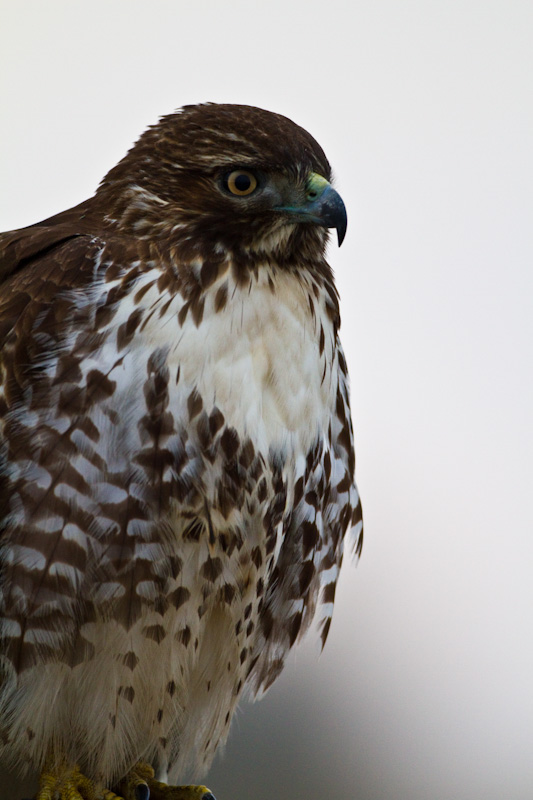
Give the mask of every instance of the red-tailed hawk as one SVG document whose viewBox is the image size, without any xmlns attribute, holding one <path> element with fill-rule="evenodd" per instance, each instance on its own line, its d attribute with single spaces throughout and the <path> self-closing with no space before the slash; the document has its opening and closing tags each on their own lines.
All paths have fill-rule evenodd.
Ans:
<svg viewBox="0 0 533 800">
<path fill-rule="evenodd" d="M 354 527 L 357 551 L 362 541 L 361 507 L 354 483 L 354 456 L 345 361 L 338 336 L 339 308 L 332 273 L 324 257 L 328 228 L 336 227 L 340 243 L 347 227 L 344 204 L 330 183 L 330 166 L 319 144 L 304 130 L 283 116 L 248 106 L 207 104 L 187 107 L 160 120 L 106 176 L 93 198 L 48 220 L 0 237 L 0 410 L 1 628 L 0 749 L 9 763 L 42 768 L 40 800 L 111 797 L 110 786 L 126 798 L 212 797 L 204 786 L 172 794 L 154 779 L 177 781 L 188 770 L 204 770 L 227 733 L 237 702 L 246 689 L 254 696 L 276 680 L 289 650 L 317 614 L 323 641 L 327 636 L 346 532 Z"/>
</svg>

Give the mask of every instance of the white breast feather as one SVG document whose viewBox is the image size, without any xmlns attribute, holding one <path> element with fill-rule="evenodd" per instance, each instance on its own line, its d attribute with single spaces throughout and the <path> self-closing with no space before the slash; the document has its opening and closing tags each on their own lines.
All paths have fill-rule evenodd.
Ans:
<svg viewBox="0 0 533 800">
<path fill-rule="evenodd" d="M 315 320 L 310 317 L 307 287 L 297 277 L 280 273 L 276 274 L 276 294 L 268 286 L 268 268 L 264 268 L 248 288 L 237 287 L 226 274 L 207 290 L 203 318 L 197 327 L 189 316 L 180 328 L 176 318 L 185 301 L 180 294 L 175 295 L 161 318 L 157 312 L 150 315 L 143 329 L 134 338 L 126 358 L 109 373 L 109 378 L 118 382 L 119 398 L 126 414 L 131 413 L 131 386 L 141 385 L 146 378 L 145 365 L 150 354 L 159 347 L 168 350 L 168 365 L 173 376 L 180 370 L 179 383 L 169 382 L 176 387 L 170 405 L 174 414 L 188 396 L 184 387 L 198 390 L 205 408 L 218 407 L 228 423 L 236 429 L 240 437 L 250 437 L 257 449 L 267 454 L 270 450 L 305 454 L 319 433 L 326 434 L 335 401 L 336 383 L 331 377 L 336 365 L 332 328 L 324 308 L 317 302 Z M 145 308 L 161 307 L 168 302 L 168 296 L 160 294 L 154 283 L 143 298 Z M 99 368 L 105 363 L 112 365 L 119 357 L 112 336 L 102 353 Z M 223 311 L 215 312 L 214 300 L 217 291 L 224 282 L 228 283 L 228 301 Z M 111 324 L 117 328 L 134 309 L 125 301 Z M 323 354 L 319 354 L 317 329 L 321 324 L 326 334 L 326 342 Z M 145 274 L 135 289 L 154 282 L 156 270 Z"/>
</svg>

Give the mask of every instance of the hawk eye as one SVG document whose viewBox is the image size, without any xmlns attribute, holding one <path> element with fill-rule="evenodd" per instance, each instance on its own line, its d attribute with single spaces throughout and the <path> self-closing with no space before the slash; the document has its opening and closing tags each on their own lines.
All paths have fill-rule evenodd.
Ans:
<svg viewBox="0 0 533 800">
<path fill-rule="evenodd" d="M 232 194 L 238 196 L 244 196 L 249 195 L 257 188 L 258 182 L 256 177 L 252 172 L 245 170 L 235 170 L 225 176 L 223 180 L 224 187 Z"/>
</svg>

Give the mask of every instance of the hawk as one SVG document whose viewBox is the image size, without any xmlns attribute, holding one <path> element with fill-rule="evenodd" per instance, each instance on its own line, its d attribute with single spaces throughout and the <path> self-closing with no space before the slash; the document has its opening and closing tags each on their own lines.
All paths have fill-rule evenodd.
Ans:
<svg viewBox="0 0 533 800">
<path fill-rule="evenodd" d="M 354 479 L 354 455 L 346 363 L 339 340 L 339 303 L 331 270 L 324 256 L 329 228 L 336 228 L 340 245 L 347 227 L 344 203 L 332 187 L 330 166 L 317 141 L 288 118 L 253 107 L 225 104 L 186 106 L 147 130 L 120 163 L 111 169 L 92 198 L 52 218 L 0 237 L 0 653 L 0 750 L 9 764 L 42 769 L 39 800 L 92 798 L 213 798 L 206 787 L 168 788 L 189 771 L 197 773 L 209 765 L 243 693 L 260 694 L 278 677 L 289 651 L 316 615 L 323 642 L 328 632 L 345 536 L 352 528 L 357 554 L 362 544 L 362 514 Z"/>
</svg>

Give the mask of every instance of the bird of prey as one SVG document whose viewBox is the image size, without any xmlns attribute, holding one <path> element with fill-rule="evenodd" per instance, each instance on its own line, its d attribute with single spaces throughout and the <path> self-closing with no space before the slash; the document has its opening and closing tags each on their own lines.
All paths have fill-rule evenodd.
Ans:
<svg viewBox="0 0 533 800">
<path fill-rule="evenodd" d="M 39 800 L 213 798 L 206 786 L 168 787 L 206 768 L 226 735 L 239 697 L 264 692 L 280 673 L 289 650 L 316 617 L 323 642 L 327 637 L 345 536 L 351 529 L 357 554 L 362 543 L 362 514 L 354 479 L 354 455 L 346 363 L 339 339 L 339 304 L 331 270 L 324 256 L 329 228 L 336 228 L 340 245 L 347 225 L 344 203 L 332 186 L 329 162 L 313 137 L 284 116 L 249 106 L 210 103 L 184 107 L 148 129 L 103 180 L 93 198 L 46 221 L 0 236 L 0 755 L 13 766 L 41 769 Z"/>
</svg>

